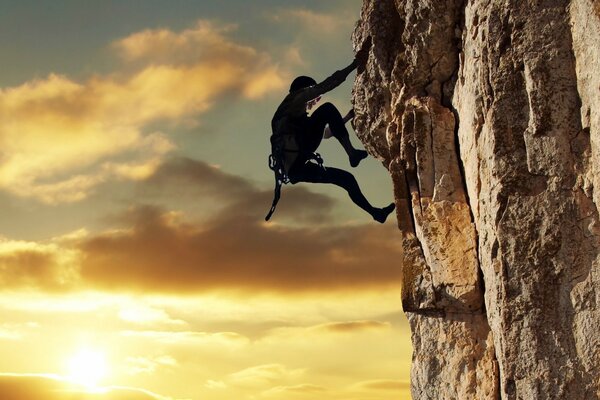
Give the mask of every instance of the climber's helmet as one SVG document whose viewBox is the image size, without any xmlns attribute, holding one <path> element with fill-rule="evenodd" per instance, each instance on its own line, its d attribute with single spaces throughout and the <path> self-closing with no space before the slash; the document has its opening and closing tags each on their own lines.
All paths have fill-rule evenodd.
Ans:
<svg viewBox="0 0 600 400">
<path fill-rule="evenodd" d="M 295 78 L 290 87 L 290 88 L 289 92 L 292 93 L 298 90 L 306 88 L 311 86 L 316 85 L 316 81 L 312 78 L 307 76 L 297 76 L 299 77 Z"/>
<path fill-rule="evenodd" d="M 316 81 L 312 78 L 307 76 L 299 76 L 293 81 L 290 87 L 290 93 L 315 85 Z M 316 98 L 311 100 L 306 103 L 306 109 L 309 110 L 317 104 L 321 100 L 321 95 Z"/>
</svg>

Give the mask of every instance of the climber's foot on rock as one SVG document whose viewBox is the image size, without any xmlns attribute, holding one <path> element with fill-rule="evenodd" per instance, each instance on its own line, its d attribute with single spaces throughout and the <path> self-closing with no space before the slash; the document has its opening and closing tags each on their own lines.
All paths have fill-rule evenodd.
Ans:
<svg viewBox="0 0 600 400">
<path fill-rule="evenodd" d="M 391 204 L 383 208 L 376 208 L 372 215 L 374 220 L 375 220 L 383 224 L 386 220 L 389 215 L 395 208 L 395 204 L 391 202 Z"/>
<path fill-rule="evenodd" d="M 350 165 L 353 167 L 357 167 L 361 161 L 367 157 L 368 153 L 364 150 L 354 150 L 353 154 L 349 156 Z"/>
</svg>

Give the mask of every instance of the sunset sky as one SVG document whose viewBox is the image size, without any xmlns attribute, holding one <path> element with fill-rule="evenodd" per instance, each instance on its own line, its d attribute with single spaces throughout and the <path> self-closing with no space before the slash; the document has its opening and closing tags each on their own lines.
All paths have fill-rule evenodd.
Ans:
<svg viewBox="0 0 600 400">
<path fill-rule="evenodd" d="M 409 398 L 410 332 L 400 304 L 401 249 L 395 218 L 380 226 L 354 205 L 340 188 L 303 184 L 285 187 L 272 223 L 263 222 L 272 200 L 272 173 L 267 167 L 271 117 L 296 75 L 310 75 L 319 81 L 353 61 L 350 36 L 360 12 L 361 0 L 295 1 L 156 1 L 59 1 L 15 0 L 0 2 L 0 253 L 0 398 L 4 400 L 138 400 L 164 399 L 225 400 L 296 399 L 388 400 Z M 353 171 L 366 196 L 378 207 L 393 200 L 391 180 L 379 161 L 369 158 Z M 347 158 L 337 142 L 328 139 L 320 150 L 327 164 L 350 170 Z M 344 85 L 323 97 L 345 112 L 349 110 L 353 73 Z"/>
</svg>

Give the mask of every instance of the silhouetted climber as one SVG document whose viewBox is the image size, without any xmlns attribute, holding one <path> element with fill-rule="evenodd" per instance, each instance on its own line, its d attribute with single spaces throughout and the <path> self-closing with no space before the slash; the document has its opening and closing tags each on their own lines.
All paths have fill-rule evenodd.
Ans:
<svg viewBox="0 0 600 400">
<path fill-rule="evenodd" d="M 333 103 L 326 103 L 320 106 L 309 116 L 307 112 L 320 100 L 321 95 L 338 87 L 355 68 L 364 66 L 370 45 L 370 40 L 357 54 L 355 60 L 347 67 L 336 72 L 319 84 L 312 78 L 305 76 L 299 76 L 291 84 L 289 93 L 278 108 L 272 120 L 272 129 L 273 133 L 271 137 L 272 153 L 269 158 L 269 166 L 275 173 L 276 184 L 273 205 L 265 220 L 270 220 L 280 196 L 281 185 L 287 183 L 295 184 L 299 182 L 322 183 L 334 184 L 346 190 L 353 202 L 371 215 L 376 221 L 383 223 L 394 209 L 393 203 L 383 208 L 373 207 L 363 195 L 353 174 L 341 169 L 323 166 L 323 160 L 316 151 L 324 137 L 334 136 L 346 151 L 351 166 L 355 167 L 368 155 L 366 151 L 355 149 L 351 143 L 344 123 L 354 117 L 352 109 L 344 119 Z"/>
</svg>

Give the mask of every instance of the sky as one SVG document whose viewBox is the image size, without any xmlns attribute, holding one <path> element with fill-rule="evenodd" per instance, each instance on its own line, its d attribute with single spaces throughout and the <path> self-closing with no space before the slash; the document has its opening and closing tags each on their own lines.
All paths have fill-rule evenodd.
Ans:
<svg viewBox="0 0 600 400">
<path fill-rule="evenodd" d="M 286 185 L 272 222 L 263 222 L 272 200 L 273 176 L 267 167 L 271 117 L 296 75 L 310 75 L 319 81 L 352 62 L 351 33 L 360 12 L 360 0 L 300 1 L 47 1 L 0 1 L 0 200 L 0 398 L 9 400 L 54 399 L 184 399 L 205 400 L 304 399 L 384 400 L 409 398 L 410 331 L 400 305 L 401 259 L 400 238 L 394 217 L 381 226 L 355 206 L 340 188 L 306 184 Z M 393 198 L 391 179 L 379 161 L 371 157 L 352 170 L 368 199 L 376 206 L 386 206 Z M 319 150 L 328 165 L 351 169 L 339 143 L 327 139 Z M 345 112 L 350 108 L 353 73 L 343 85 L 323 97 Z"/>
</svg>

